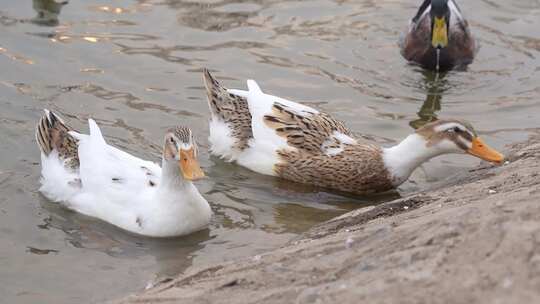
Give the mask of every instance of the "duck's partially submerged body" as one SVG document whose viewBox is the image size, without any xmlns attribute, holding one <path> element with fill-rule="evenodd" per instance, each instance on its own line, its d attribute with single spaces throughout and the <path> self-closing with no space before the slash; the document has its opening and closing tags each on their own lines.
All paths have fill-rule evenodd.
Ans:
<svg viewBox="0 0 540 304">
<path fill-rule="evenodd" d="M 41 151 L 42 174 L 40 191 L 50 200 L 61 203 L 70 209 L 86 215 L 98 218 L 136 234 L 155 237 L 169 237 L 183 235 L 205 228 L 210 221 L 211 210 L 206 200 L 201 196 L 191 180 L 204 176 L 196 161 L 196 145 L 189 129 L 182 127 L 171 130 L 166 134 L 162 161 L 163 169 L 156 163 L 140 159 L 107 144 L 102 136 L 99 128 L 93 120 L 89 119 L 90 135 L 85 135 L 74 131 L 65 124 L 58 115 L 46 110 L 36 128 L 36 138 Z"/>
<path fill-rule="evenodd" d="M 424 0 L 417 13 L 412 19 L 400 41 L 401 54 L 407 60 L 418 64 L 427 69 L 434 70 L 447 70 L 456 67 L 465 67 L 472 62 L 478 49 L 476 41 L 470 32 L 468 22 L 463 16 L 455 0 Z"/>
<path fill-rule="evenodd" d="M 263 93 L 253 80 L 248 80 L 248 91 L 224 89 L 205 69 L 204 77 L 211 114 L 209 139 L 212 153 L 228 161 L 233 161 L 258 173 L 275 176 L 301 183 L 361 194 L 385 191 L 396 187 L 403 183 L 420 164 L 435 156 L 447 153 L 468 153 L 493 162 L 499 162 L 503 159 L 502 155 L 488 147 L 478 138 L 470 125 L 456 120 L 442 120 L 425 126 L 394 147 L 384 148 L 357 139 L 344 124 L 328 115 L 310 107 L 281 98 Z"/>
</svg>

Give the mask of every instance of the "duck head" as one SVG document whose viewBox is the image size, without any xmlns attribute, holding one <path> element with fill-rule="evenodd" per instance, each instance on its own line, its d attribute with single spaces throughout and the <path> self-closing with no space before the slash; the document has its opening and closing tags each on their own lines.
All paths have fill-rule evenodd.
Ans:
<svg viewBox="0 0 540 304">
<path fill-rule="evenodd" d="M 177 162 L 182 176 L 187 180 L 197 180 L 203 178 L 205 175 L 199 165 L 197 158 L 198 150 L 197 145 L 190 129 L 186 127 L 177 127 L 168 131 L 165 136 L 165 140 L 163 152 L 163 159 L 167 162 Z"/>
<path fill-rule="evenodd" d="M 432 0 L 431 3 L 430 15 L 431 23 L 431 43 L 434 48 L 441 49 L 447 47 L 449 42 L 449 33 L 450 11 L 448 4 L 448 0 Z"/>
<path fill-rule="evenodd" d="M 426 142 L 426 148 L 434 150 L 435 154 L 458 153 L 465 153 L 482 159 L 491 162 L 499 164 L 504 160 L 504 156 L 483 142 L 469 123 L 458 120 L 440 120 L 427 124 L 416 131 L 416 134 L 420 135 Z"/>
</svg>

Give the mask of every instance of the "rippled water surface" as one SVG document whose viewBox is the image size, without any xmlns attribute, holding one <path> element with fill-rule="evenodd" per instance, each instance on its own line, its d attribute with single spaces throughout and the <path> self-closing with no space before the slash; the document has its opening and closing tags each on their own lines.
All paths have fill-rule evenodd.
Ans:
<svg viewBox="0 0 540 304">
<path fill-rule="evenodd" d="M 461 6 L 482 46 L 476 60 L 467 70 L 437 76 L 403 62 L 396 45 L 400 33 L 419 4 L 419 0 L 368 1 L 176 1 L 72 1 L 64 6 L 46 0 L 20 1 L 0 0 L 0 293 L 5 303 L 87 303 L 116 298 L 140 289 L 152 280 L 180 273 L 190 268 L 248 255 L 255 255 L 281 245 L 315 224 L 356 208 L 389 198 L 353 198 L 264 177 L 207 155 L 208 113 L 200 70 L 206 66 L 229 87 L 244 88 L 246 78 L 255 78 L 266 92 L 314 105 L 346 122 L 353 129 L 387 145 L 404 137 L 417 126 L 436 117 L 454 117 L 470 120 L 489 144 L 504 151 L 504 145 L 524 139 L 540 122 L 540 2 L 536 0 L 505 0 L 461 1 Z M 69 212 L 38 194 L 39 154 L 32 132 L 43 108 L 51 108 L 65 117 L 73 127 L 85 131 L 87 117 L 96 118 L 109 142 L 139 156 L 158 161 L 164 130 L 176 124 L 190 125 L 202 145 L 201 163 L 210 178 L 196 184 L 210 202 L 215 215 L 209 229 L 184 238 L 157 240 L 135 237 L 99 221 Z M 401 193 L 422 189 L 449 176 L 465 172 L 480 161 L 469 157 L 452 155 L 433 160 L 414 173 L 412 180 L 399 188 Z"/>
</svg>

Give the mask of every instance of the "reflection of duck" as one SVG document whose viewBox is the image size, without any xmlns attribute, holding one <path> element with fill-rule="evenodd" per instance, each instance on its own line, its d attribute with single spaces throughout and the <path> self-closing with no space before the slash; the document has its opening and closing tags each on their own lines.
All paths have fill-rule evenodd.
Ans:
<svg viewBox="0 0 540 304">
<path fill-rule="evenodd" d="M 418 113 L 419 119 L 410 122 L 410 126 L 415 129 L 417 129 L 421 127 L 427 123 L 432 122 L 437 120 L 436 112 L 440 111 L 441 107 L 442 93 L 446 90 L 444 84 L 444 73 L 437 73 L 429 71 L 423 71 L 425 86 L 427 89 L 426 98 L 420 109 Z"/>
<path fill-rule="evenodd" d="M 229 161 L 235 161 L 239 164 L 259 173 L 281 177 L 288 180 L 360 194 L 389 190 L 403 183 L 418 166 L 432 157 L 448 153 L 468 153 L 489 161 L 502 162 L 503 156 L 483 143 L 469 124 L 455 120 L 441 120 L 424 126 L 392 148 L 382 148 L 373 144 L 361 143 L 345 125 L 326 114 L 304 105 L 263 93 L 253 79 L 248 81 L 248 91 L 224 89 L 205 69 L 204 78 L 211 112 L 210 133 L 211 152 Z"/>
<path fill-rule="evenodd" d="M 40 191 L 49 199 L 63 203 L 66 207 L 86 215 L 95 217 L 134 233 L 148 236 L 161 237 L 184 235 L 204 228 L 209 223 L 211 215 L 210 206 L 190 181 L 204 176 L 196 160 L 197 146 L 189 128 L 179 127 L 167 132 L 163 149 L 163 170 L 155 163 L 140 159 L 107 144 L 103 138 L 100 129 L 93 120 L 89 119 L 90 135 L 80 134 L 67 127 L 57 115 L 46 110 L 36 129 L 36 137 L 41 151 L 42 175 Z"/>
<path fill-rule="evenodd" d="M 54 0 L 33 0 L 33 8 L 37 13 L 36 17 L 34 17 L 31 21 L 36 24 L 48 26 L 55 26 L 59 24 L 58 15 L 60 14 L 61 10 L 64 5 L 68 4 L 68 1 L 57 2 Z"/>
<path fill-rule="evenodd" d="M 419 64 L 428 69 L 435 70 L 438 65 L 440 70 L 447 70 L 456 66 L 466 66 L 472 62 L 476 51 L 476 43 L 469 30 L 468 23 L 462 16 L 461 12 L 456 4 L 455 0 L 424 0 L 417 13 L 413 18 L 403 38 L 400 42 L 401 53 L 405 59 Z M 437 52 L 439 52 L 439 59 L 437 63 Z"/>
</svg>

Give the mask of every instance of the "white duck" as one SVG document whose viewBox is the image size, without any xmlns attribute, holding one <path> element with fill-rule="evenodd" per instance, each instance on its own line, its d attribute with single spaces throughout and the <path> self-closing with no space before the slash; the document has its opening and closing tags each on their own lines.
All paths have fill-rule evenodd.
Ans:
<svg viewBox="0 0 540 304">
<path fill-rule="evenodd" d="M 81 134 L 68 127 L 60 117 L 52 112 L 45 110 L 45 114 L 38 123 L 36 130 L 36 138 L 41 151 L 42 174 L 40 191 L 50 200 L 61 203 L 68 208 L 86 215 L 98 218 L 135 234 L 153 237 L 170 237 L 188 234 L 205 228 L 209 223 L 212 211 L 208 203 L 197 190 L 191 181 L 205 177 L 197 161 L 197 146 L 190 128 L 180 127 L 169 130 L 166 134 L 163 148 L 162 165 L 163 169 L 156 163 L 140 159 L 107 144 L 94 120 L 89 119 L 90 135 Z"/>
</svg>

